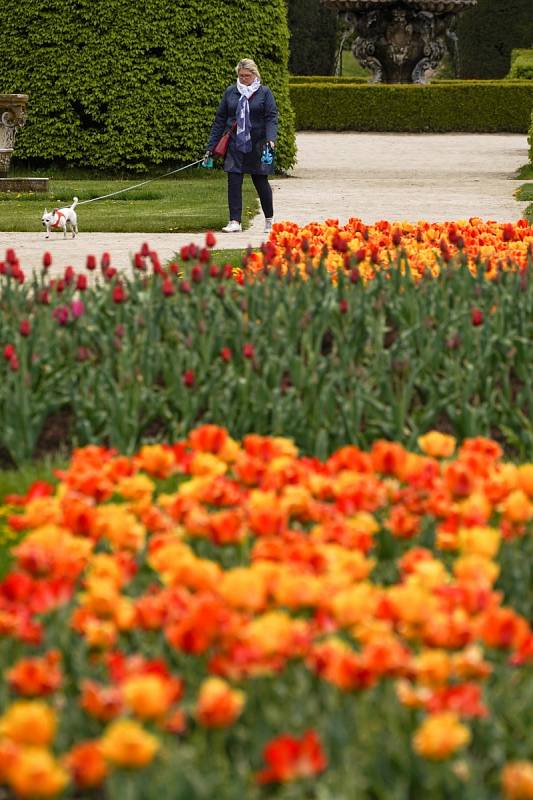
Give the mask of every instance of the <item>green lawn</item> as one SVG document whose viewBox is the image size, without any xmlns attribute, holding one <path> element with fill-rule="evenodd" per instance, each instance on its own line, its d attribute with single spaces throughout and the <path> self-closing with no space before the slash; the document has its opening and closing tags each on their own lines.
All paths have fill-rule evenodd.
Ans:
<svg viewBox="0 0 533 800">
<path fill-rule="evenodd" d="M 228 220 L 226 177 L 221 170 L 208 171 L 197 168 L 162 180 L 158 180 L 107 200 L 98 200 L 79 207 L 78 221 L 81 232 L 192 232 L 210 229 L 219 230 Z M 142 177 L 123 179 L 77 177 L 70 174 L 51 177 L 49 194 L 33 193 L 18 194 L 0 193 L 0 226 L 3 231 L 41 231 L 41 217 L 45 207 L 49 209 L 71 204 L 74 196 L 78 196 L 80 202 L 115 192 L 142 182 Z M 243 197 L 243 223 L 245 228 L 258 209 L 258 201 L 251 181 L 245 179 Z"/>
<path fill-rule="evenodd" d="M 234 266 L 241 266 L 243 257 L 246 253 L 246 249 L 227 249 L 223 250 L 213 250 L 211 253 L 211 261 L 216 264 L 222 265 L 228 263 Z"/>
<path fill-rule="evenodd" d="M 517 174 L 517 178 L 526 180 L 533 179 L 533 163 L 528 163 L 523 166 L 518 170 Z"/>
<path fill-rule="evenodd" d="M 361 66 L 351 51 L 352 50 L 343 50 L 342 55 L 342 76 L 347 77 L 370 77 L 370 72 Z"/>
<path fill-rule="evenodd" d="M 527 183 L 519 189 L 517 193 L 518 200 L 529 201 L 529 204 L 526 208 L 524 215 L 525 219 L 526 219 L 533 224 L 533 183 Z"/>
</svg>

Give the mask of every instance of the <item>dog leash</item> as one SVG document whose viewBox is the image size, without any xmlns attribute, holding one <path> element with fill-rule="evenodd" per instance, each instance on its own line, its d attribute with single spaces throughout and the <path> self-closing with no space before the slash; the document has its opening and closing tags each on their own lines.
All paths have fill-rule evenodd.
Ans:
<svg viewBox="0 0 533 800">
<path fill-rule="evenodd" d="M 109 198 L 145 185 L 149 183 L 166 177 L 196 165 L 204 161 L 204 157 L 196 161 L 156 177 L 144 181 L 134 185 L 102 196 L 79 202 L 76 204 L 79 206 L 99 200 Z"/>
</svg>

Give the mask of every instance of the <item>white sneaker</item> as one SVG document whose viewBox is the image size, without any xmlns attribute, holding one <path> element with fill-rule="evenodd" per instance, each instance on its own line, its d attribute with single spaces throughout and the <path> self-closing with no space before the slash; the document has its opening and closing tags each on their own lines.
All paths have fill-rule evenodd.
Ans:
<svg viewBox="0 0 533 800">
<path fill-rule="evenodd" d="M 235 220 L 230 220 L 228 224 L 224 227 L 222 229 L 223 232 L 233 233 L 234 232 L 241 232 L 242 228 L 241 223 Z"/>
<path fill-rule="evenodd" d="M 265 218 L 265 222 L 264 231 L 265 234 L 272 232 L 273 218 Z"/>
</svg>

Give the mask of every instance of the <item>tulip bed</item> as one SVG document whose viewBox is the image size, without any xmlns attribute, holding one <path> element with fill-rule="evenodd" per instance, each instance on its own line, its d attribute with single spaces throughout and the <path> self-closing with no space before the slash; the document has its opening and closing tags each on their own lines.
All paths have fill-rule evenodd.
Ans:
<svg viewBox="0 0 533 800">
<path fill-rule="evenodd" d="M 3 515 L 15 541 L 12 568 L 0 583 L 0 780 L 12 798 L 204 799 L 271 798 L 321 800 L 441 798 L 526 800 L 533 797 L 533 636 L 529 621 L 533 607 L 532 574 L 533 465 L 507 462 L 498 443 L 478 436 L 458 444 L 452 436 L 432 431 L 419 438 L 416 451 L 379 439 L 367 450 L 344 445 L 325 460 L 299 455 L 290 439 L 249 434 L 239 443 L 216 425 L 203 425 L 173 445 L 146 445 L 130 458 L 95 444 L 75 451 L 57 486 L 37 481 L 26 495 L 7 497 Z"/>
<path fill-rule="evenodd" d="M 177 440 L 202 421 L 223 424 L 237 439 L 250 432 L 290 436 L 305 453 L 323 458 L 348 441 L 367 448 L 378 437 L 414 446 L 419 436 L 433 427 L 462 439 L 482 434 L 498 440 L 510 457 L 529 460 L 533 452 L 533 285 L 531 281 L 533 230 L 525 220 L 513 225 L 472 220 L 438 225 L 379 222 L 370 227 L 355 218 L 341 228 L 335 219 L 301 228 L 290 223 L 275 225 L 268 242 L 237 265 L 211 263 L 214 235 L 208 234 L 205 248 L 184 247 L 173 263 L 163 266 L 147 244 L 135 255 L 130 276 L 118 272 L 106 254 L 88 257 L 87 269 L 78 275 L 68 266 L 60 277 L 50 278 L 51 254 L 44 253 L 42 269 L 26 280 L 15 253 L 9 250 L 0 266 L 0 460 L 20 464 L 38 455 L 91 443 L 111 445 L 123 453 L 132 453 L 144 442 Z"/>
</svg>

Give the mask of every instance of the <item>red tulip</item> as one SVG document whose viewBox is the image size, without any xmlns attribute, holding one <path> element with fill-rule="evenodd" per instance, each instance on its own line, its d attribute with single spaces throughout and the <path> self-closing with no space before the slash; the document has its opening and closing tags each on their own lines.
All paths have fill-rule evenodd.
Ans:
<svg viewBox="0 0 533 800">
<path fill-rule="evenodd" d="M 31 332 L 31 325 L 29 320 L 25 319 L 23 319 L 20 323 L 19 330 L 20 334 L 25 337 L 29 336 Z"/>
<path fill-rule="evenodd" d="M 58 306 L 53 310 L 52 315 L 59 325 L 66 325 L 69 319 L 69 309 L 65 306 Z"/>
<path fill-rule="evenodd" d="M 483 325 L 484 317 L 483 313 L 479 308 L 475 308 L 471 310 L 471 322 L 473 326 L 480 326 L 482 323 Z"/>
<path fill-rule="evenodd" d="M 6 263 L 7 263 L 11 265 L 16 264 L 18 261 L 15 251 L 13 248 L 7 248 L 5 258 Z"/>
<path fill-rule="evenodd" d="M 118 283 L 113 287 L 112 294 L 113 303 L 120 304 L 127 300 L 127 294 L 123 288 L 122 284 Z"/>
<path fill-rule="evenodd" d="M 15 348 L 13 344 L 8 344 L 4 346 L 3 354 L 5 361 L 9 361 L 15 353 Z"/>
<path fill-rule="evenodd" d="M 346 314 L 349 308 L 348 301 L 344 298 L 339 301 L 339 310 L 341 314 Z"/>
<path fill-rule="evenodd" d="M 323 771 L 327 765 L 327 760 L 320 739 L 315 731 L 309 729 L 300 739 L 287 734 L 279 736 L 268 743 L 264 749 L 264 757 L 267 767 L 258 773 L 256 777 L 259 783 L 287 782 L 302 778 L 308 778 Z"/>
<path fill-rule="evenodd" d="M 47 269 L 51 266 L 52 262 L 52 256 L 50 252 L 46 251 L 43 255 L 43 269 Z"/>
<path fill-rule="evenodd" d="M 152 263 L 154 272 L 159 274 L 161 270 L 161 266 L 158 254 L 154 251 L 150 251 L 150 256 Z"/>
<path fill-rule="evenodd" d="M 104 252 L 101 257 L 101 266 L 102 270 L 106 269 L 110 266 L 111 260 L 109 252 Z"/>
<path fill-rule="evenodd" d="M 220 356 L 225 363 L 226 361 L 226 363 L 230 361 L 232 357 L 232 352 L 230 348 L 228 347 L 223 347 L 220 352 Z"/>
<path fill-rule="evenodd" d="M 195 265 L 191 270 L 191 277 L 192 281 L 196 283 L 200 283 L 202 281 L 203 277 L 203 271 L 201 266 L 199 265 Z"/>
<path fill-rule="evenodd" d="M 87 276 L 83 274 L 79 274 L 77 278 L 76 287 L 76 289 L 80 291 L 84 291 L 87 289 L 88 283 Z"/>
<path fill-rule="evenodd" d="M 207 231 L 205 239 L 206 247 L 211 248 L 215 246 L 216 242 L 216 238 L 213 232 L 211 231 Z"/>
<path fill-rule="evenodd" d="M 248 359 L 252 359 L 254 357 L 255 349 L 253 344 L 249 343 L 245 343 L 243 347 L 243 356 Z"/>
<path fill-rule="evenodd" d="M 87 257 L 86 262 L 86 266 L 87 270 L 92 271 L 96 269 L 97 263 L 96 256 L 94 255 L 88 254 Z"/>
<path fill-rule="evenodd" d="M 162 286 L 162 291 L 165 296 L 172 296 L 175 292 L 175 287 L 173 281 L 168 277 L 163 280 Z"/>
<path fill-rule="evenodd" d="M 150 253 L 150 248 L 147 242 L 144 242 L 141 247 L 140 250 L 140 254 L 144 257 L 148 256 Z"/>
<path fill-rule="evenodd" d="M 507 223 L 503 227 L 502 236 L 503 242 L 513 241 L 515 238 L 515 230 L 512 223 Z"/>
<path fill-rule="evenodd" d="M 182 379 L 183 383 L 186 387 L 191 388 L 195 385 L 195 374 L 193 370 L 188 370 L 183 374 Z"/>
</svg>

